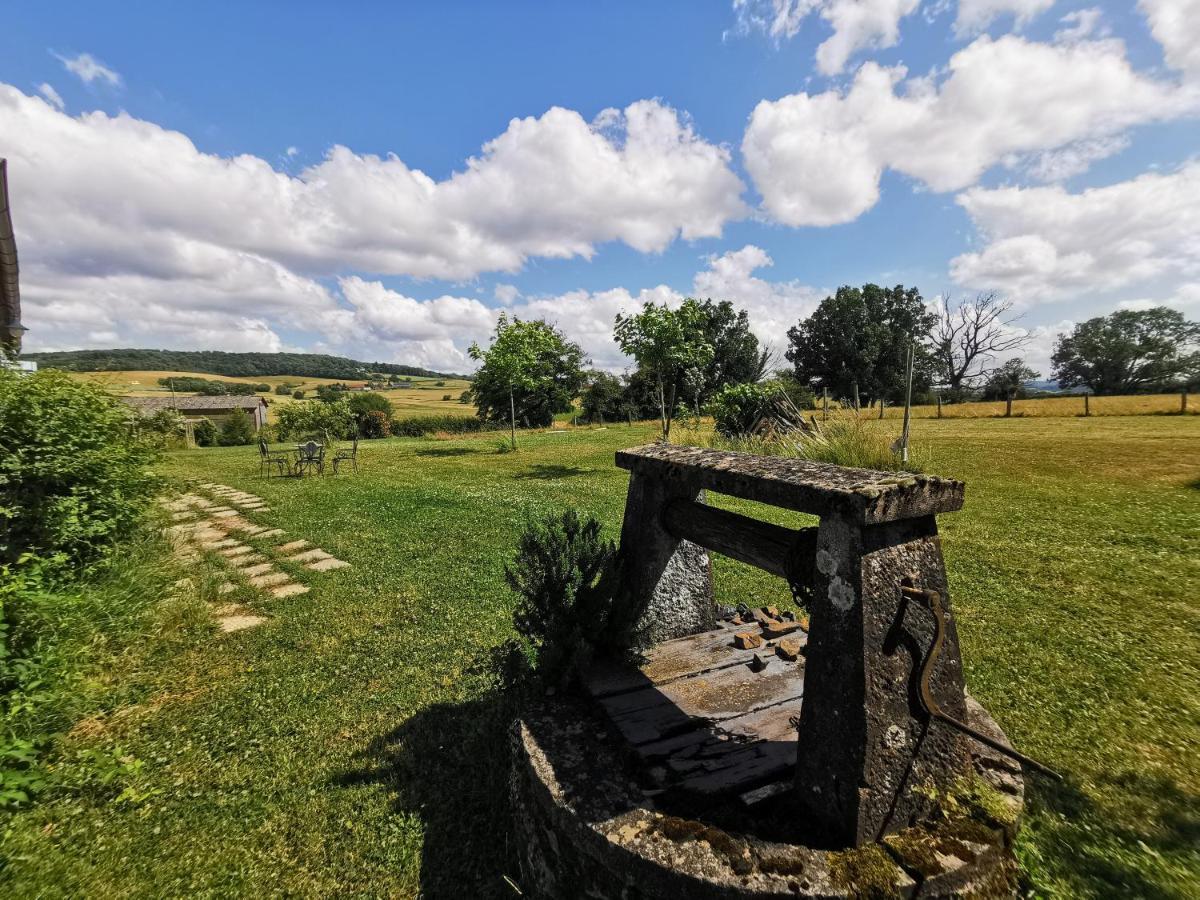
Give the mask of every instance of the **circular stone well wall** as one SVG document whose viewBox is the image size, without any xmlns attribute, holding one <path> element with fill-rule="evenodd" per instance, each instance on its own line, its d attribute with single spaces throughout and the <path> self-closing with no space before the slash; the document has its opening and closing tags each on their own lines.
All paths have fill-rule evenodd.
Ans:
<svg viewBox="0 0 1200 900">
<path fill-rule="evenodd" d="M 535 708 L 513 726 L 512 796 L 515 832 L 521 859 L 523 889 L 528 895 L 556 900 L 700 900 L 751 897 L 1015 897 L 1017 867 L 1010 848 L 1023 802 L 1023 783 L 1019 768 L 1005 757 L 972 742 L 976 777 L 966 786 L 960 807 L 971 812 L 942 822 L 905 829 L 877 843 L 854 849 L 833 851 L 768 840 L 666 812 L 656 806 L 655 792 L 641 790 L 619 744 L 610 737 L 603 723 L 577 704 L 559 703 Z M 978 703 L 968 700 L 971 724 L 1003 740 L 1003 734 Z"/>
</svg>

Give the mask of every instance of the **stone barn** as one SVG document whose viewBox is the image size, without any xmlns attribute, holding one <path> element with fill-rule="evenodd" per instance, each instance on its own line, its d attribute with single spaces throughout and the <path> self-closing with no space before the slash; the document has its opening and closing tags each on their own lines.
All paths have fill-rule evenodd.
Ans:
<svg viewBox="0 0 1200 900">
<path fill-rule="evenodd" d="M 189 422 L 194 422 L 205 417 L 219 425 L 235 412 L 240 410 L 250 414 L 256 433 L 265 426 L 267 417 L 267 400 L 258 396 L 245 396 L 224 395 L 218 396 L 162 397 L 125 397 L 121 399 L 143 415 L 150 415 L 163 409 L 175 409 Z"/>
</svg>

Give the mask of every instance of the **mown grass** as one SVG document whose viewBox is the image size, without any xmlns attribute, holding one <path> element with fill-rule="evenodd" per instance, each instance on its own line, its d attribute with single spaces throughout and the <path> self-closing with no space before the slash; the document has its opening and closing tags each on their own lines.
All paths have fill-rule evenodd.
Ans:
<svg viewBox="0 0 1200 900">
<path fill-rule="evenodd" d="M 263 481 L 244 447 L 175 454 L 164 467 L 173 478 L 221 482 L 259 493 L 273 506 L 269 520 L 351 562 L 354 568 L 314 576 L 311 594 L 260 606 L 271 620 L 257 629 L 209 641 L 136 674 L 137 691 L 126 695 L 114 684 L 111 704 L 73 739 L 75 748 L 120 748 L 144 765 L 123 775 L 134 799 L 70 792 L 12 820 L 4 832 L 5 892 L 18 896 L 323 895 L 513 896 L 502 876 L 517 877 L 506 821 L 506 709 L 486 666 L 489 650 L 511 634 L 511 603 L 501 572 L 525 517 L 570 506 L 597 517 L 617 535 L 627 476 L 611 464 L 614 450 L 653 438 L 651 425 L 522 436 L 520 453 L 497 455 L 492 436 L 447 441 L 395 440 L 365 444 L 358 477 Z M 929 449 L 929 470 L 967 479 L 967 507 L 941 521 L 969 684 L 1021 748 L 1069 774 L 1062 787 L 1034 781 L 1018 851 L 1035 894 L 1062 897 L 1188 897 L 1200 892 L 1198 732 L 1200 552 L 1200 421 L 1192 417 L 923 421 L 913 439 Z M 763 603 L 787 600 L 782 583 L 727 560 L 715 560 L 718 600 Z M 788 524 L 800 517 L 718 497 L 721 504 Z"/>
</svg>

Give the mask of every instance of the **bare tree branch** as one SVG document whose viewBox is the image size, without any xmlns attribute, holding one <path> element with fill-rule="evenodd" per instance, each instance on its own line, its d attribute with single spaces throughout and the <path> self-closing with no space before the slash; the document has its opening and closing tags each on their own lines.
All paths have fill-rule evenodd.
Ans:
<svg viewBox="0 0 1200 900">
<path fill-rule="evenodd" d="M 940 381 L 953 393 L 961 392 L 994 370 L 989 365 L 997 356 L 1023 347 L 1029 340 L 1028 332 L 1013 327 L 1022 315 L 1010 315 L 1013 302 L 994 293 L 979 293 L 974 300 L 951 301 L 945 293 L 941 297 L 936 312 L 937 320 L 930 334 L 933 355 L 938 365 Z"/>
</svg>

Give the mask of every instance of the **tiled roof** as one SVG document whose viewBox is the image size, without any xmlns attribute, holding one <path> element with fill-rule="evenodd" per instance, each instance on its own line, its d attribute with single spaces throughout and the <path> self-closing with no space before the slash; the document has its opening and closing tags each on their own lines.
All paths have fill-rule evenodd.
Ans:
<svg viewBox="0 0 1200 900">
<path fill-rule="evenodd" d="M 261 406 L 266 406 L 266 399 L 256 396 L 247 396 L 224 395 L 218 396 L 156 397 L 121 397 L 122 401 L 144 412 L 153 412 L 163 409 L 196 410 L 225 410 L 238 408 L 251 409 Z"/>
</svg>

